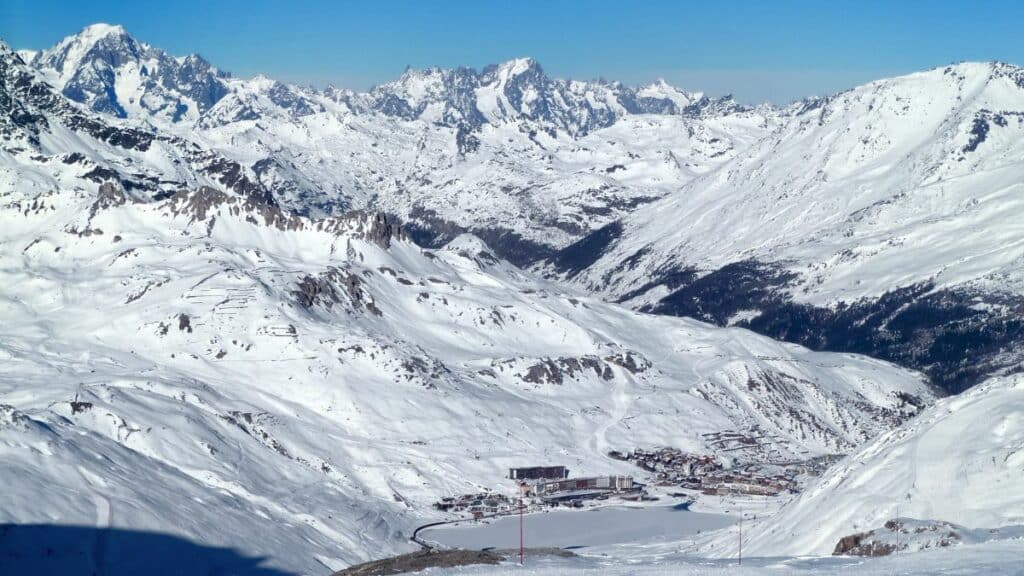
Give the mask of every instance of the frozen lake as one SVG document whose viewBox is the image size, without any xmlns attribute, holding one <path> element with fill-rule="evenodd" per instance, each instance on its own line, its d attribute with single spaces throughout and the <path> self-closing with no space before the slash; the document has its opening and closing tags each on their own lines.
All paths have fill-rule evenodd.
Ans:
<svg viewBox="0 0 1024 576">
<path fill-rule="evenodd" d="M 729 526 L 736 521 L 732 516 L 684 511 L 660 507 L 606 507 L 587 510 L 556 510 L 525 515 L 525 546 L 530 547 L 587 547 L 629 543 L 663 542 L 682 539 L 696 534 Z M 498 548 L 517 548 L 519 544 L 519 516 L 509 516 L 478 522 L 468 521 L 460 524 L 441 526 L 422 531 L 421 537 L 425 540 L 436 542 L 445 546 L 469 549 Z"/>
</svg>

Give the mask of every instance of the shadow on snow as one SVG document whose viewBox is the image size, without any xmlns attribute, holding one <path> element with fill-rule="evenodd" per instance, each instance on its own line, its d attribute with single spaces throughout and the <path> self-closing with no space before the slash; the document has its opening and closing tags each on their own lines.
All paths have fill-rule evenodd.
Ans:
<svg viewBox="0 0 1024 576">
<path fill-rule="evenodd" d="M 264 558 L 245 556 L 233 549 L 204 546 L 174 535 L 139 531 L 78 526 L 0 524 L 0 574 L 82 576 L 125 576 L 143 574 L 150 576 L 213 576 L 291 576 L 286 572 L 263 566 Z"/>
</svg>

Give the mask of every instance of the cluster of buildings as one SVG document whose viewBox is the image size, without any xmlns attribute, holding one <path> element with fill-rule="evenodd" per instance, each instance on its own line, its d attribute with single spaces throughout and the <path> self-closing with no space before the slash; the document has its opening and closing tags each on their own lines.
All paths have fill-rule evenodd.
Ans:
<svg viewBox="0 0 1024 576">
<path fill-rule="evenodd" d="M 750 463 L 727 467 L 715 456 L 690 454 L 675 448 L 666 447 L 655 449 L 636 449 L 630 452 L 613 451 L 608 454 L 611 458 L 632 463 L 650 474 L 655 485 L 681 488 L 715 496 L 744 495 L 773 496 L 798 490 L 801 476 L 817 476 L 837 458 L 824 456 L 796 462 Z M 613 496 L 625 500 L 648 500 L 643 484 L 636 482 L 632 476 L 612 475 L 571 478 L 565 466 L 533 466 L 508 469 L 508 478 L 516 483 L 519 490 L 511 495 L 488 492 L 441 498 L 433 507 L 441 511 L 468 515 L 477 518 L 510 514 L 554 506 L 581 507 L 588 500 L 603 500 Z"/>
<path fill-rule="evenodd" d="M 525 482 L 541 480 L 547 480 L 566 479 L 569 475 L 569 470 L 563 466 L 536 466 L 534 467 L 510 468 L 508 475 L 509 479 Z"/>
<path fill-rule="evenodd" d="M 722 465 L 713 456 L 705 455 L 692 455 L 673 448 L 661 448 L 654 450 L 637 449 L 626 454 L 616 451 L 609 452 L 609 457 L 619 460 L 631 462 L 643 469 L 654 474 L 658 485 L 671 485 L 707 475 L 723 469 Z"/>
<path fill-rule="evenodd" d="M 773 496 L 798 490 L 802 476 L 815 476 L 835 461 L 836 457 L 822 456 L 803 461 L 741 464 L 727 467 L 715 456 L 690 454 L 675 448 L 666 447 L 655 449 L 636 449 L 630 452 L 609 451 L 609 457 L 636 465 L 650 474 L 656 486 L 676 487 L 714 496 L 745 495 Z M 535 510 L 545 507 L 560 506 L 581 507 L 589 500 L 602 500 L 612 497 L 625 500 L 648 500 L 644 485 L 636 482 L 632 476 L 612 475 L 571 478 L 565 466 L 534 466 L 508 469 L 508 478 L 516 483 L 519 490 L 511 495 L 489 492 L 442 498 L 433 506 L 440 511 L 463 514 L 478 518 Z"/>
<path fill-rule="evenodd" d="M 568 469 L 563 466 L 509 468 L 508 478 L 516 482 L 520 491 L 514 496 L 489 492 L 446 497 L 434 503 L 434 508 L 444 512 L 467 514 L 475 518 L 515 513 L 521 509 L 534 510 L 542 507 L 561 506 L 581 507 L 585 501 L 608 498 L 613 495 L 621 499 L 643 499 L 643 485 L 635 482 L 631 476 L 599 476 L 570 478 Z"/>
<path fill-rule="evenodd" d="M 660 486 L 673 486 L 699 491 L 704 494 L 720 496 L 738 494 L 773 496 L 796 488 L 795 476 L 802 471 L 798 468 L 786 467 L 746 466 L 726 469 L 714 456 L 688 454 L 674 448 L 662 448 L 653 450 L 637 449 L 628 453 L 614 451 L 608 454 L 612 458 L 631 462 L 654 475 L 656 484 Z"/>
<path fill-rule="evenodd" d="M 444 512 L 462 513 L 467 514 L 475 518 L 510 513 L 517 511 L 520 504 L 518 499 L 499 493 L 485 492 L 487 493 L 467 494 L 454 497 L 445 497 L 434 503 L 434 508 Z"/>
</svg>

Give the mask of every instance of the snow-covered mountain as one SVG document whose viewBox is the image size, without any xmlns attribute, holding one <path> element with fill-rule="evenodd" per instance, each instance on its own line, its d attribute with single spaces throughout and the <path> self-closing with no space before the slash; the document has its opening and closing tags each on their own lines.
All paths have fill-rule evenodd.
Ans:
<svg viewBox="0 0 1024 576">
<path fill-rule="evenodd" d="M 353 208 L 383 210 L 402 218 L 420 241 L 437 247 L 466 231 L 482 236 L 499 255 L 519 264 L 529 264 L 675 189 L 746 148 L 777 122 L 781 112 L 770 107 L 747 108 L 729 99 L 682 91 L 662 81 L 639 89 L 605 81 L 585 82 L 549 78 L 534 60 L 523 58 L 477 70 L 464 68 L 409 70 L 400 78 L 362 93 L 332 88 L 318 90 L 288 85 L 263 77 L 236 79 L 216 70 L 197 56 L 174 58 L 129 36 L 121 27 L 92 25 L 53 48 L 29 55 L 29 63 L 64 94 L 98 112 L 128 117 L 202 144 L 249 168 L 283 205 L 308 215 L 336 215 Z"/>
<path fill-rule="evenodd" d="M 119 26 L 95 25 L 47 50 L 25 54 L 38 73 L 72 99 L 110 115 L 104 94 L 120 104 L 127 126 L 178 140 L 217 156 L 217 168 L 251 183 L 291 211 L 322 218 L 355 209 L 385 212 L 400 219 L 418 244 L 436 248 L 466 232 L 479 236 L 500 257 L 646 311 L 690 316 L 723 325 L 735 324 L 817 349 L 864 353 L 922 370 L 947 390 L 960 391 L 991 374 L 1016 370 L 1022 360 L 1012 351 L 1024 338 L 1024 324 L 1020 323 L 1019 239 L 1014 197 L 1022 164 L 1018 133 L 1024 126 L 1021 69 L 1005 64 L 962 64 L 876 82 L 828 98 L 808 100 L 786 109 L 741 107 L 731 101 L 679 90 L 662 81 L 638 89 L 604 81 L 584 82 L 548 78 L 536 61 L 524 58 L 484 68 L 408 70 L 401 78 L 362 93 L 332 88 L 317 91 L 262 78 L 234 79 L 207 65 L 182 67 L 198 57 L 174 58 L 131 38 Z M 186 114 L 168 116 L 174 102 L 185 106 Z"/>
<path fill-rule="evenodd" d="M 611 125 L 628 114 L 665 114 L 695 116 L 743 111 L 730 97 L 718 98 L 682 91 L 662 81 L 636 89 L 611 81 L 582 82 L 549 78 L 534 59 L 521 58 L 477 70 L 471 68 L 407 70 L 400 79 L 377 86 L 365 94 L 329 88 L 322 93 L 346 104 L 353 110 L 377 112 L 386 116 L 472 129 L 522 120 L 534 122 L 537 129 L 548 131 L 561 130 L 576 137 Z M 232 79 L 195 54 L 178 58 L 135 39 L 120 26 L 99 23 L 90 25 L 51 48 L 29 54 L 29 63 L 47 74 L 48 79 L 70 99 L 83 103 L 96 112 L 172 121 L 195 120 L 245 81 Z M 272 97 L 296 88 L 256 80 L 277 105 L 303 115 L 316 111 L 298 99 Z M 321 93 L 311 89 L 297 89 L 311 96 Z"/>
<path fill-rule="evenodd" d="M 33 54 L 28 63 L 46 73 L 47 80 L 71 100 L 84 103 L 92 110 L 121 117 L 151 117 L 170 122 L 194 120 L 227 94 L 226 74 L 213 67 L 201 57 L 195 54 L 180 58 L 171 57 L 163 51 L 138 41 L 127 33 L 123 27 L 104 24 L 94 24 L 63 40 L 52 48 Z"/>
<path fill-rule="evenodd" d="M 440 497 L 506 486 L 505 469 L 517 464 L 562 463 L 579 473 L 634 472 L 633 465 L 608 458 L 608 451 L 667 444 L 693 453 L 719 453 L 710 435 L 730 431 L 754 441 L 742 453 L 718 454 L 724 459 L 789 460 L 846 452 L 903 422 L 936 397 L 921 375 L 861 356 L 813 352 L 738 329 L 715 328 L 697 321 L 642 314 L 544 282 L 510 265 L 472 235 L 460 235 L 436 251 L 422 248 L 384 214 L 358 211 L 321 219 L 296 214 L 274 203 L 273 189 L 251 179 L 251 169 L 172 131 L 96 113 L 68 100 L 17 54 L 0 45 L 0 367 L 0 473 L 7 495 L 0 522 L 108 526 L 175 534 L 195 541 L 270 557 L 273 566 L 313 573 L 408 548 L 410 529 L 436 514 L 429 505 Z"/>
<path fill-rule="evenodd" d="M 935 381 L 955 392 L 999 371 L 1019 369 L 1021 358 L 1012 351 L 1024 340 L 1024 326 L 1019 319 L 1024 301 L 1024 260 L 1020 197 L 1024 168 L 1024 70 L 1006 63 L 965 63 L 875 82 L 827 98 L 804 102 L 778 129 L 724 164 L 582 240 L 550 259 L 547 270 L 593 291 L 650 311 L 691 316 L 722 324 L 739 324 L 772 336 L 818 348 L 866 353 L 925 370 Z"/>
<path fill-rule="evenodd" d="M 648 86 L 552 79 L 528 57 L 484 68 L 414 70 L 366 92 L 298 87 L 266 78 L 235 79 L 197 56 L 175 57 L 133 38 L 118 26 L 94 25 L 44 51 L 0 49 L 0 473 L 10 496 L 0 523 L 77 524 L 162 532 L 271 559 L 272 566 L 311 574 L 410 548 L 409 532 L 439 514 L 430 505 L 442 496 L 506 488 L 505 469 L 522 464 L 564 464 L 577 473 L 637 473 L 608 452 L 665 446 L 734 463 L 795 461 L 853 452 L 814 486 L 748 535 L 751 554 L 829 554 L 843 536 L 888 543 L 887 520 L 923 532 L 952 530 L 978 542 L 986 530 L 1020 523 L 1020 379 L 999 377 L 917 414 L 940 394 L 917 369 L 952 392 L 1020 366 L 1024 307 L 1018 208 L 1024 164 L 1024 70 L 1007 64 L 961 64 L 881 81 L 787 108 L 749 107 L 657 82 Z M 739 452 L 715 443 L 723 434 L 744 440 Z"/>
<path fill-rule="evenodd" d="M 841 538 L 879 529 L 897 517 L 911 528 L 903 530 L 901 549 L 930 534 L 929 525 L 944 522 L 980 530 L 1024 525 L 1024 485 L 1019 481 L 1024 467 L 1024 379 L 1018 376 L 992 379 L 958 396 L 943 399 L 907 425 L 882 435 L 835 466 L 813 486 L 775 516 L 755 526 L 747 532 L 745 548 L 753 555 L 831 554 Z M 966 532 L 949 525 L 940 534 L 959 533 L 945 545 L 986 538 L 1001 538 L 999 531 Z M 896 545 L 894 534 L 889 545 Z"/>
<path fill-rule="evenodd" d="M 627 115 L 647 114 L 699 116 L 710 113 L 719 114 L 746 110 L 729 98 L 711 98 L 701 94 L 687 93 L 662 81 L 636 89 L 614 82 L 584 82 L 549 78 L 535 59 L 519 58 L 478 71 L 466 68 L 448 69 L 407 70 L 399 80 L 378 86 L 357 101 L 387 115 L 410 119 L 421 119 L 452 126 L 465 125 L 475 129 L 485 124 L 495 125 L 525 120 L 534 123 L 538 129 L 549 131 L 561 130 L 573 136 L 580 136 L 611 125 Z"/>
<path fill-rule="evenodd" d="M 274 199 L 270 191 L 257 181 L 253 172 L 233 161 L 192 141 L 126 120 L 121 120 L 89 112 L 65 98 L 38 73 L 26 65 L 22 57 L 0 42 L 0 135 L 4 140 L 5 163 L 0 168 L 8 175 L 20 174 L 19 180 L 8 180 L 8 185 L 23 190 L 46 190 L 58 185 L 74 188 L 108 182 L 127 191 L 135 199 L 159 199 L 183 188 L 214 186 L 238 195 L 273 204 Z M 38 158 L 53 162 L 55 166 L 43 180 L 15 169 L 19 162 L 9 155 L 39 153 L 47 154 Z"/>
<path fill-rule="evenodd" d="M 210 118 L 222 113 L 233 118 L 244 118 L 261 103 L 267 104 L 259 118 L 219 124 L 200 133 L 203 144 L 250 166 L 284 204 L 311 214 L 331 214 L 347 208 L 378 209 L 397 215 L 417 233 L 417 240 L 436 247 L 467 230 L 482 237 L 502 256 L 518 264 L 528 264 L 667 193 L 736 153 L 764 133 L 764 119 L 751 113 L 706 119 L 677 116 L 628 116 L 608 128 L 577 138 L 558 131 L 550 133 L 524 129 L 522 124 L 485 125 L 472 135 L 475 151 L 460 155 L 461 128 L 388 118 L 375 114 L 353 114 L 337 103 L 318 99 L 327 112 L 297 117 L 285 110 L 274 108 L 258 92 L 241 89 L 210 111 Z"/>
</svg>

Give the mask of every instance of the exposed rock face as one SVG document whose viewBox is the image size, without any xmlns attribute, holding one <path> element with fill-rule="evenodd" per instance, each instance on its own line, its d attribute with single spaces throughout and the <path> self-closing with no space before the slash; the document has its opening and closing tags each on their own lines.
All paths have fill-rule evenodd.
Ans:
<svg viewBox="0 0 1024 576">
<path fill-rule="evenodd" d="M 127 201 L 127 197 L 123 189 L 111 182 L 104 182 L 99 188 L 97 196 L 95 201 L 90 209 L 90 219 L 95 216 L 97 212 L 125 204 Z"/>
<path fill-rule="evenodd" d="M 832 555 L 839 556 L 867 556 L 871 557 L 891 555 L 896 549 L 895 545 L 885 544 L 879 544 L 873 540 L 870 540 L 871 533 L 860 533 L 844 537 L 838 542 Z"/>
<path fill-rule="evenodd" d="M 651 362 L 637 352 L 627 351 L 620 354 L 604 357 L 604 361 L 621 366 L 632 374 L 642 373 L 652 366 Z"/>
<path fill-rule="evenodd" d="M 38 145 L 38 136 L 40 124 L 45 126 L 45 119 L 28 108 L 19 96 L 19 92 L 31 81 L 17 69 L 16 65 L 24 63 L 20 57 L 5 45 L 0 42 L 0 102 L 0 134 L 7 140 L 13 140 L 19 136 L 24 137 L 29 143 Z"/>
<path fill-rule="evenodd" d="M 614 378 L 614 374 L 609 366 L 599 358 L 594 356 L 582 356 L 580 357 L 569 357 L 546 359 L 529 367 L 520 377 L 526 382 L 538 384 L 563 384 L 565 379 L 572 379 L 579 373 L 592 369 L 596 375 L 604 380 L 610 380 Z"/>
<path fill-rule="evenodd" d="M 371 213 L 356 211 L 347 216 L 356 221 L 358 228 L 358 235 L 384 248 L 388 248 L 393 240 L 403 241 L 409 240 L 402 226 L 394 219 L 383 213 Z"/>
<path fill-rule="evenodd" d="M 128 77 L 136 79 L 144 96 L 131 103 L 143 108 L 150 114 L 164 116 L 176 123 L 190 113 L 194 116 L 209 109 L 230 91 L 224 81 L 227 75 L 213 67 L 202 57 L 194 54 L 181 59 L 174 58 L 162 51 L 138 41 L 119 26 L 97 24 L 85 28 L 77 35 L 66 38 L 55 47 L 37 54 L 31 64 L 39 68 L 56 72 L 58 86 L 64 96 L 88 106 L 91 110 L 124 118 L 128 116 L 126 108 L 130 103 L 122 101 L 115 88 L 118 78 Z"/>
<path fill-rule="evenodd" d="M 16 53 L 5 46 L 0 46 L 0 80 L 4 85 L 0 90 L 0 111 L 5 111 L 4 133 L 13 136 L 19 132 L 37 146 L 40 131 L 49 130 L 50 124 L 44 112 L 58 116 L 68 128 L 84 132 L 93 137 L 112 146 L 145 152 L 149 148 L 155 138 L 153 134 L 132 127 L 112 126 L 93 116 L 82 112 L 49 85 L 35 76 Z"/>
<path fill-rule="evenodd" d="M 436 388 L 435 382 L 451 372 L 444 363 L 435 358 L 414 356 L 402 361 L 401 366 L 403 373 L 401 377 L 408 381 L 412 381 L 418 379 L 426 388 Z"/>
<path fill-rule="evenodd" d="M 312 308 L 317 305 L 330 310 L 337 304 L 346 304 L 353 310 L 363 309 L 377 316 L 383 315 L 381 310 L 377 307 L 372 298 L 362 287 L 362 281 L 359 276 L 351 272 L 337 268 L 331 267 L 325 272 L 315 276 L 309 275 L 302 278 L 293 293 L 300 305 L 306 308 Z"/>
<path fill-rule="evenodd" d="M 977 532 L 966 534 L 964 527 L 942 521 L 920 521 L 900 518 L 887 521 L 882 528 L 841 538 L 833 551 L 833 555 L 876 557 L 885 556 L 902 551 L 917 551 L 931 548 L 956 546 L 967 540 L 975 541 L 983 538 Z"/>
<path fill-rule="evenodd" d="M 86 158 L 81 154 L 62 155 L 63 161 L 93 168 L 82 177 L 100 183 L 112 183 L 141 199 L 161 198 L 167 190 L 189 188 L 198 175 L 222 184 L 225 190 L 269 204 L 275 203 L 272 192 L 253 178 L 251 170 L 214 152 L 207 150 L 188 140 L 164 133 L 157 133 L 150 128 L 115 122 L 76 106 L 30 69 L 19 56 L 4 45 L 0 45 L 0 136 L 10 145 L 20 145 L 40 149 L 40 135 L 54 131 L 54 124 L 59 124 L 68 130 L 122 150 L 127 159 L 121 160 Z M 156 171 L 138 165 L 130 156 L 143 153 L 166 155 L 161 160 L 172 165 L 184 165 L 189 169 L 170 172 Z"/>
<path fill-rule="evenodd" d="M 403 227 L 394 219 L 385 214 L 360 211 L 353 211 L 340 216 L 321 219 L 308 219 L 282 208 L 258 196 L 239 197 L 205 186 L 195 190 L 182 190 L 166 201 L 165 206 L 175 216 L 185 215 L 195 222 L 211 221 L 219 210 L 224 209 L 234 216 L 243 215 L 251 223 L 269 226 L 281 230 L 315 230 L 340 234 L 344 233 L 388 249 L 393 241 L 403 241 L 408 239 Z"/>
<path fill-rule="evenodd" d="M 28 425 L 30 418 L 16 409 L 13 406 L 5 404 L 0 404 L 0 428 L 16 426 L 22 428 Z"/>
</svg>

